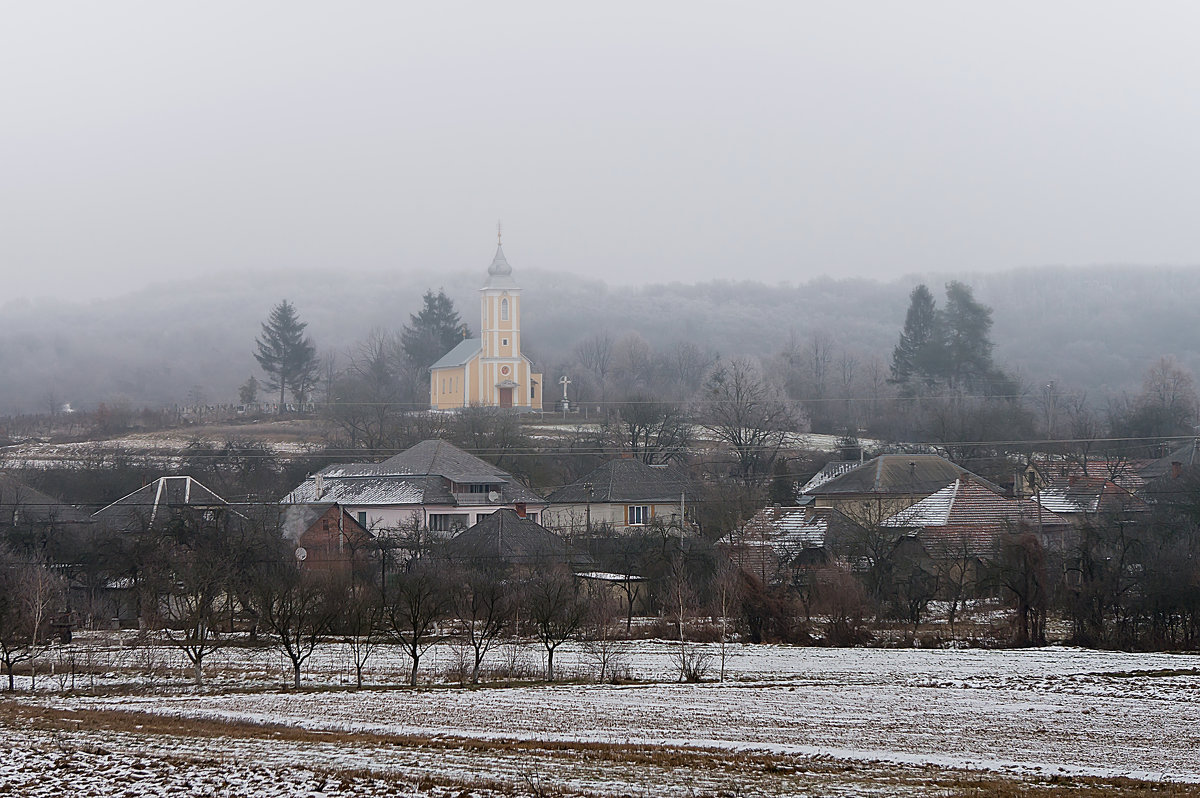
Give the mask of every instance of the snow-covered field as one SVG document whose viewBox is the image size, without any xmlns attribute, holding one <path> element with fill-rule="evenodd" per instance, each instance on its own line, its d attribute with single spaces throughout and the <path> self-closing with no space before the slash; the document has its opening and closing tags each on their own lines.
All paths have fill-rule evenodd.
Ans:
<svg viewBox="0 0 1200 798">
<path fill-rule="evenodd" d="M 293 791 L 198 792 L 202 794 L 300 794 L 335 771 L 350 771 L 344 794 L 384 794 L 381 783 L 426 794 L 448 785 L 471 785 L 478 796 L 500 788 L 536 795 L 538 782 L 573 793 L 652 795 L 718 794 L 732 783 L 782 794 L 918 793 L 962 772 L 1034 784 L 1069 776 L 1200 783 L 1200 656 L 1123 653 L 1054 648 L 1013 651 L 832 649 L 735 646 L 724 682 L 675 683 L 671 643 L 639 642 L 625 656 L 632 684 L 536 684 L 468 689 L 436 684 L 415 690 L 382 687 L 399 682 L 405 662 L 396 650 L 382 651 L 365 690 L 282 691 L 277 688 L 74 696 L 26 695 L 18 707 L 62 719 L 57 731 L 27 730 L 21 757 L 0 757 L 0 784 L 50 767 L 60 748 L 97 760 L 85 770 L 90 784 L 120 770 L 130 757 L 141 763 L 147 783 L 170 782 L 187 761 L 196 764 L 196 785 L 221 776 L 225 762 L 245 781 L 292 785 Z M 279 663 L 263 650 L 226 651 L 225 678 L 246 685 L 279 685 Z M 230 730 L 215 743 L 210 737 L 89 726 L 92 718 L 138 712 L 132 717 Z M 572 647 L 561 656 L 566 669 L 581 677 L 593 668 L 585 651 Z M 309 670 L 307 684 L 329 683 L 332 670 Z M 451 649 L 434 652 L 431 673 L 454 657 Z M 317 655 L 334 661 L 334 645 Z"/>
</svg>

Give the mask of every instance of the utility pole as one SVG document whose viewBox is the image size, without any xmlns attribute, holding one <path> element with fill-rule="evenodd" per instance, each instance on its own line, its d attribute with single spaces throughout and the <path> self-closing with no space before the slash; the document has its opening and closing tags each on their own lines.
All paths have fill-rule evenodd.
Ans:
<svg viewBox="0 0 1200 798">
<path fill-rule="evenodd" d="M 591 512 L 590 507 L 593 494 L 593 486 L 591 482 L 585 483 L 585 487 L 587 500 L 586 507 L 586 533 L 590 539 L 591 533 Z"/>
</svg>

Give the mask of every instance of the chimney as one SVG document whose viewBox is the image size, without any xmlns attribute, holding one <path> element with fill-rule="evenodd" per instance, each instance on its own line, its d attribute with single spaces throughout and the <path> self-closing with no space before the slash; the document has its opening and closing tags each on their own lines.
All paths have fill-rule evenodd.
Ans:
<svg viewBox="0 0 1200 798">
<path fill-rule="evenodd" d="M 318 501 L 323 497 L 325 490 L 323 480 L 323 476 L 321 473 L 317 473 L 314 478 L 315 497 Z"/>
<path fill-rule="evenodd" d="M 1174 460 L 1171 464 L 1171 473 L 1173 479 L 1179 479 L 1182 475 L 1183 463 Z"/>
</svg>

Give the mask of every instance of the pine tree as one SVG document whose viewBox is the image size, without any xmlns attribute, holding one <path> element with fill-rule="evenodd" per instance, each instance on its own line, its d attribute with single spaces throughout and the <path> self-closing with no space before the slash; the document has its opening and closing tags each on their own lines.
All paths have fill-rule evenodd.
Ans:
<svg viewBox="0 0 1200 798">
<path fill-rule="evenodd" d="M 464 339 L 471 337 L 470 329 L 462 321 L 452 302 L 442 289 L 437 292 L 427 291 L 423 297 L 423 306 L 420 313 L 410 315 L 410 323 L 405 326 L 401 334 L 401 346 L 411 364 L 426 375 L 430 366 Z"/>
<path fill-rule="evenodd" d="M 943 332 L 945 343 L 944 375 L 953 387 L 968 388 L 986 387 L 986 383 L 993 375 L 992 348 L 990 332 L 992 326 L 991 309 L 975 300 L 969 286 L 957 281 L 946 284 L 946 305 L 939 315 L 939 325 Z"/>
<path fill-rule="evenodd" d="M 929 384 L 935 381 L 940 359 L 941 339 L 940 320 L 935 301 L 932 294 L 924 284 L 918 284 L 910 294 L 910 304 L 898 344 L 894 349 L 891 370 L 891 382 L 908 385 L 914 378 Z"/>
<path fill-rule="evenodd" d="M 286 391 L 290 388 L 296 400 L 302 403 L 315 382 L 319 367 L 315 345 L 303 334 L 307 325 L 299 320 L 294 306 L 284 299 L 272 311 L 268 321 L 262 324 L 262 337 L 256 339 L 257 350 L 254 354 L 262 369 L 268 376 L 267 387 L 279 390 L 279 413 L 284 411 Z"/>
</svg>

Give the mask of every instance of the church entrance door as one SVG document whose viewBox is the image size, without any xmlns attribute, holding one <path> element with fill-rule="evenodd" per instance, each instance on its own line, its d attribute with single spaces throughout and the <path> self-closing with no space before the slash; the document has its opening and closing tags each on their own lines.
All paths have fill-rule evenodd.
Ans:
<svg viewBox="0 0 1200 798">
<path fill-rule="evenodd" d="M 511 408 L 513 405 L 513 389 L 509 387 L 499 388 L 499 406 L 502 408 Z"/>
</svg>

